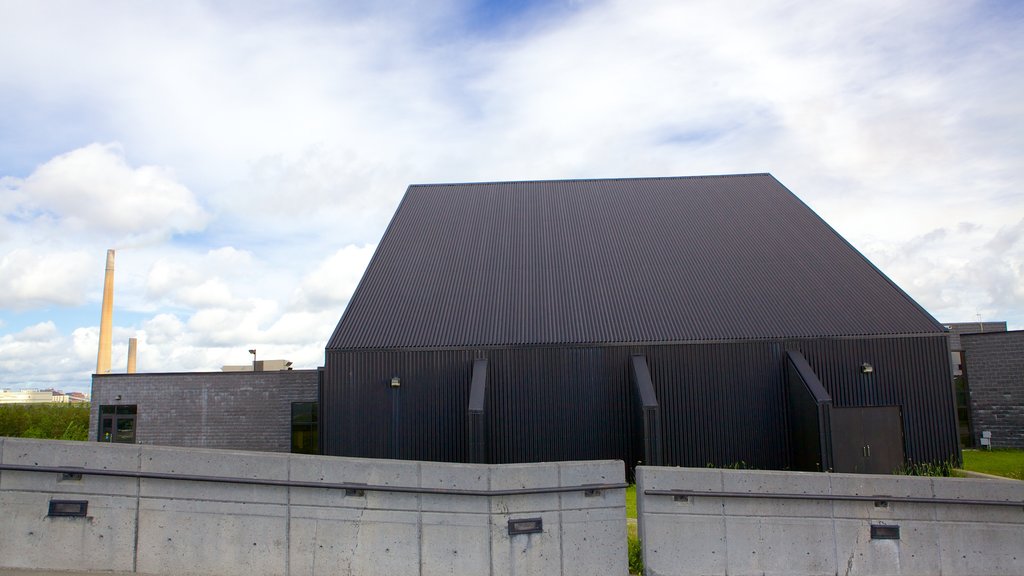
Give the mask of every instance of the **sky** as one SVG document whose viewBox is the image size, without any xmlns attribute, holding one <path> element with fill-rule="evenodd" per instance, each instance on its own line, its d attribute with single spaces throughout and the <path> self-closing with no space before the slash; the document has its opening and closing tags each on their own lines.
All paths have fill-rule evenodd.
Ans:
<svg viewBox="0 0 1024 576">
<path fill-rule="evenodd" d="M 125 372 L 128 338 L 137 337 L 140 372 L 204 371 L 258 359 L 289 359 L 297 369 L 323 366 L 324 347 L 406 188 L 415 183 L 772 173 L 940 322 L 1006 320 L 1011 329 L 1024 329 L 1024 3 L 1012 1 L 868 0 L 826 2 L 645 0 L 488 2 L 467 0 L 397 1 L 196 2 L 0 0 L 0 388 L 88 391 L 96 359 L 106 249 L 116 249 L 113 372 Z"/>
</svg>

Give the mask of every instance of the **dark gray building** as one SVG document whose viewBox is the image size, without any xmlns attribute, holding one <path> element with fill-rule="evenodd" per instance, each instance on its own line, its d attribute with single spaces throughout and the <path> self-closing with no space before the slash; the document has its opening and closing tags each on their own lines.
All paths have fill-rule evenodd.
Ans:
<svg viewBox="0 0 1024 576">
<path fill-rule="evenodd" d="M 428 460 L 507 462 L 615 458 L 628 463 L 889 472 L 904 461 L 959 460 L 948 343 L 943 327 L 771 175 L 421 185 L 410 186 L 328 345 L 322 392 L 322 441 L 324 454 Z"/>
<path fill-rule="evenodd" d="M 107 374 L 93 376 L 90 425 L 91 440 L 177 446 L 284 452 L 319 453 L 317 421 L 320 370 L 282 370 L 277 371 Z"/>
<path fill-rule="evenodd" d="M 960 338 L 964 352 L 964 370 L 970 392 L 971 420 L 974 440 L 978 445 L 983 432 L 991 433 L 991 446 L 1024 449 L 1024 330 L 962 334 Z"/>
<path fill-rule="evenodd" d="M 948 332 L 949 343 L 951 358 L 951 367 L 954 380 L 958 421 L 958 429 L 961 445 L 968 447 L 975 446 L 970 403 L 970 392 L 967 380 L 963 375 L 964 355 L 964 350 L 961 339 L 962 335 L 967 334 L 997 332 L 1007 332 L 1007 325 L 1006 321 L 993 321 L 987 322 L 979 321 L 977 322 L 965 322 L 945 323 L 944 326 Z"/>
</svg>

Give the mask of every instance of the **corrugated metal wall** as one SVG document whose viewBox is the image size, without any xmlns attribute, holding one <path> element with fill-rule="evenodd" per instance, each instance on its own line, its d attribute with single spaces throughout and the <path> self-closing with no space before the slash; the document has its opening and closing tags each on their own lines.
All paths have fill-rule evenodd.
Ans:
<svg viewBox="0 0 1024 576">
<path fill-rule="evenodd" d="M 933 337 L 830 340 L 809 340 L 791 344 L 801 351 L 829 393 L 835 407 L 901 405 L 903 414 L 907 460 L 922 462 L 952 458 L 958 462 L 960 457 L 954 394 L 951 370 L 948 362 L 939 359 L 948 357 L 948 340 L 942 336 Z M 875 369 L 869 374 L 861 373 L 860 365 L 867 362 Z"/>
<path fill-rule="evenodd" d="M 642 457 L 642 445 L 635 432 L 639 410 L 630 388 L 629 356 L 634 353 L 646 356 L 660 407 L 666 465 L 698 466 L 739 464 L 766 469 L 788 468 L 791 460 L 785 385 L 785 349 L 800 349 L 838 406 L 898 404 L 903 406 L 908 458 L 918 461 L 957 458 L 958 448 L 947 344 L 943 336 L 895 338 L 803 340 L 633 346 L 501 348 L 477 350 L 372 351 L 328 350 L 323 396 L 324 454 L 337 455 L 469 462 L 467 409 L 474 358 L 487 357 L 487 458 L 493 463 L 615 458 L 634 466 Z M 866 361 L 875 366 L 872 375 L 861 374 L 859 366 Z M 400 378 L 400 388 L 389 386 L 393 376 Z"/>
</svg>

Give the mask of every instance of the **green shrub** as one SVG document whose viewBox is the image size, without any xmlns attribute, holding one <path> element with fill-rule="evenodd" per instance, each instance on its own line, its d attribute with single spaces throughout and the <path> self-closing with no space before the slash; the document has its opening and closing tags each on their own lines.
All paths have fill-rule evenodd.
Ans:
<svg viewBox="0 0 1024 576">
<path fill-rule="evenodd" d="M 83 441 L 88 439 L 90 408 L 89 403 L 62 404 L 52 403 L 50 404 L 10 404 L 0 405 L 0 436 L 48 439 L 78 440 Z"/>
</svg>

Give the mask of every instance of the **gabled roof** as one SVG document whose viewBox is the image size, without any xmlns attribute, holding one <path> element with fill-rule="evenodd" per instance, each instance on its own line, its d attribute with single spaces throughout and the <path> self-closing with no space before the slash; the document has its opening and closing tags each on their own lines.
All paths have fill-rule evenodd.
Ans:
<svg viewBox="0 0 1024 576">
<path fill-rule="evenodd" d="M 721 176 L 419 185 L 410 186 L 328 345 L 328 349 L 472 347 L 514 345 L 669 342 L 794 337 L 942 333 L 940 325 L 795 196 L 769 174 Z"/>
</svg>

